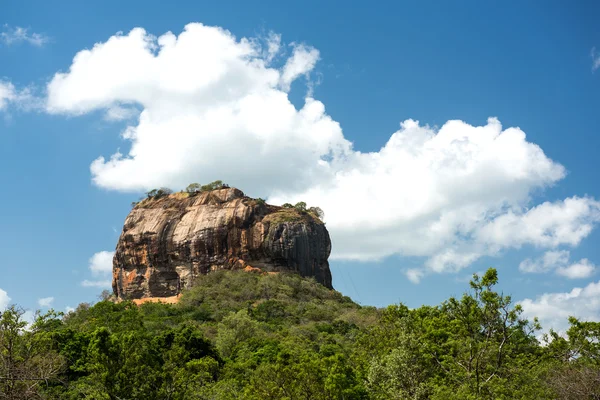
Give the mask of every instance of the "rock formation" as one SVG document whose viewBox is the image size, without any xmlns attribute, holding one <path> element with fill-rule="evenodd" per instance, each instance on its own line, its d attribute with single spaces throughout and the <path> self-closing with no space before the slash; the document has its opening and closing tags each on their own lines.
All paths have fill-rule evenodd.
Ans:
<svg viewBox="0 0 600 400">
<path fill-rule="evenodd" d="M 332 287 L 328 258 L 331 248 L 330 236 L 323 223 L 311 213 L 269 205 L 260 200 L 249 198 L 236 188 L 225 188 L 196 194 L 177 193 L 156 199 L 146 199 L 136 205 L 127 217 L 118 243 L 113 261 L 113 290 L 118 299 L 137 299 L 175 296 L 184 288 L 191 286 L 196 276 L 220 269 L 249 269 L 258 268 L 265 271 L 287 271 L 314 278 L 328 288 Z"/>
</svg>

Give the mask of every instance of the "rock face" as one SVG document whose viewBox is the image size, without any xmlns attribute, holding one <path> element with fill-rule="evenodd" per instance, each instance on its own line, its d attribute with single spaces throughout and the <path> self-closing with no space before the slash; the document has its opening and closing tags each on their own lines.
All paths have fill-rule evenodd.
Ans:
<svg viewBox="0 0 600 400">
<path fill-rule="evenodd" d="M 135 206 L 126 219 L 113 261 L 113 290 L 118 299 L 137 299 L 175 296 L 184 288 L 191 286 L 196 276 L 220 269 L 245 269 L 258 268 L 265 271 L 287 271 L 314 278 L 328 288 L 332 288 L 332 279 L 327 259 L 332 248 L 328 232 L 321 221 L 310 213 L 268 205 L 263 202 L 245 196 L 239 189 L 225 188 L 191 196 L 186 193 L 177 193 L 158 199 L 147 199 Z"/>
</svg>

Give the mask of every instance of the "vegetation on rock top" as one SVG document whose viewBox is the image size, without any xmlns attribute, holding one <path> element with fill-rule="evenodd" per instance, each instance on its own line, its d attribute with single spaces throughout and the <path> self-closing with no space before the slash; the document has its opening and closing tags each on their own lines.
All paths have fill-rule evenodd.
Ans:
<svg viewBox="0 0 600 400">
<path fill-rule="evenodd" d="M 174 196 L 178 199 L 182 199 L 195 196 L 201 193 L 209 192 L 215 190 L 230 188 L 230 186 L 219 179 L 208 184 L 203 185 L 198 183 L 192 183 L 187 186 L 185 190 L 175 193 L 170 189 L 165 187 L 148 191 L 145 197 L 136 202 L 131 203 L 133 208 L 139 207 L 146 208 L 152 205 L 154 201 L 170 196 Z M 307 207 L 306 203 L 301 201 L 293 205 L 287 202 L 281 206 L 282 209 L 277 211 L 277 215 L 270 216 L 269 221 L 275 223 L 317 220 L 319 223 L 323 219 L 324 213 L 322 209 L 318 207 Z M 265 200 L 261 198 L 251 199 L 261 205 L 266 205 Z"/>
<path fill-rule="evenodd" d="M 317 215 L 307 212 L 302 212 L 297 210 L 293 208 L 289 209 L 283 208 L 267 215 L 263 218 L 263 222 L 268 222 L 273 224 L 277 224 L 289 222 L 313 222 L 322 223 Z"/>
</svg>

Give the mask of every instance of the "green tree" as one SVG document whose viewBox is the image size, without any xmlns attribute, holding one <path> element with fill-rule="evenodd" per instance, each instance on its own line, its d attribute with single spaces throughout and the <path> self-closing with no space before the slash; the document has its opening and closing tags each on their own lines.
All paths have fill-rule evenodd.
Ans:
<svg viewBox="0 0 600 400">
<path fill-rule="evenodd" d="M 216 346 L 222 356 L 226 358 L 232 357 L 235 354 L 237 346 L 249 339 L 256 336 L 257 330 L 257 323 L 249 317 L 247 310 L 240 310 L 225 317 L 218 327 L 218 333 L 216 339 Z"/>
<path fill-rule="evenodd" d="M 574 399 L 600 399 L 600 322 L 588 321 L 584 322 L 570 316 L 569 320 L 570 326 L 566 333 L 566 337 L 562 337 L 554 331 L 550 331 L 549 336 L 546 340 L 547 344 L 546 350 L 553 363 L 546 376 L 546 382 L 559 399 L 569 400 Z"/>
<path fill-rule="evenodd" d="M 219 367 L 217 353 L 213 346 L 202 334 L 197 328 L 191 325 L 184 325 L 177 329 L 172 329 L 164 332 L 154 340 L 152 348 L 157 349 L 160 353 L 162 369 L 162 384 L 160 390 L 160 398 L 173 399 L 189 399 L 206 385 L 215 381 Z"/>
<path fill-rule="evenodd" d="M 367 372 L 367 380 L 375 398 L 452 399 L 539 398 L 544 398 L 545 389 L 538 374 L 541 359 L 539 345 L 534 335 L 539 326 L 522 318 L 520 306 L 512 304 L 511 298 L 493 290 L 499 279 L 495 269 L 489 269 L 481 278 L 475 274 L 471 284 L 471 292 L 458 299 L 453 297 L 438 307 L 424 307 L 410 311 L 404 306 L 391 307 L 384 313 L 380 327 L 373 327 L 370 340 L 376 344 L 367 344 L 367 349 L 379 355 L 371 358 Z"/>
<path fill-rule="evenodd" d="M 217 180 L 205 185 L 202 185 L 201 187 L 201 191 L 210 191 L 220 189 L 224 187 L 228 187 L 228 185 L 224 184 L 223 181 L 219 180 Z"/>
<path fill-rule="evenodd" d="M 102 327 L 97 329 L 91 334 L 86 356 L 87 362 L 85 367 L 87 374 L 84 378 L 78 380 L 75 391 L 92 398 L 104 398 L 113 400 L 126 398 L 133 399 L 157 399 L 160 385 L 160 378 L 159 361 L 150 345 L 151 339 L 143 329 L 117 334 L 111 333 L 107 328 Z"/>
<path fill-rule="evenodd" d="M 65 365 L 65 360 L 55 351 L 53 339 L 49 333 L 59 322 L 60 315 L 51 311 L 43 315 L 38 314 L 30 327 L 24 319 L 24 310 L 20 309 L 15 306 L 11 306 L 1 314 L 0 321 L 0 398 L 18 400 L 39 398 L 44 387 L 49 385 L 55 381 Z"/>
<path fill-rule="evenodd" d="M 538 349 L 538 343 L 533 334 L 540 328 L 536 321 L 532 324 L 521 316 L 522 310 L 519 305 L 513 305 L 511 298 L 493 290 L 498 281 L 497 271 L 491 268 L 480 278 L 476 273 L 470 283 L 472 292 L 464 295 L 460 300 L 452 297 L 441 306 L 442 313 L 428 334 L 432 342 L 428 349 L 432 357 L 444 373 L 444 387 L 437 387 L 436 391 L 440 398 L 457 398 L 461 396 L 465 398 L 494 398 L 514 395 L 527 386 L 527 380 L 535 354 Z"/>
<path fill-rule="evenodd" d="M 147 198 L 150 199 L 159 199 L 163 197 L 165 197 L 171 194 L 172 194 L 172 190 L 168 188 L 164 187 L 162 187 L 158 189 L 153 189 L 146 193 Z"/>
<path fill-rule="evenodd" d="M 186 187 L 185 191 L 190 194 L 194 194 L 200 192 L 201 190 L 201 185 L 198 183 L 191 183 Z"/>
<path fill-rule="evenodd" d="M 303 212 L 307 211 L 307 206 L 305 202 L 301 201 L 302 202 L 297 202 L 294 206 L 295 209 L 301 212 Z"/>
<path fill-rule="evenodd" d="M 411 311 L 404 305 L 400 304 L 387 307 L 382 313 L 377 323 L 369 327 L 359 339 L 357 344 L 358 358 L 363 362 L 367 362 L 366 371 L 363 372 L 370 395 L 374 399 L 429 399 L 433 393 L 429 380 L 436 376 L 439 369 L 430 356 L 423 351 L 426 345 L 426 329 L 423 323 L 439 317 L 439 309 L 425 306 Z"/>
</svg>

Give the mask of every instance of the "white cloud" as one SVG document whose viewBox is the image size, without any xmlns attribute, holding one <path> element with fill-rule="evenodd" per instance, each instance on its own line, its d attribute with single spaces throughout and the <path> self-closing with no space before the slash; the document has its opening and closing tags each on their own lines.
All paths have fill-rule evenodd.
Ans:
<svg viewBox="0 0 600 400">
<path fill-rule="evenodd" d="M 16 89 L 14 85 L 10 82 L 5 80 L 0 80 L 0 111 L 5 111 L 10 106 L 16 107 L 18 109 L 28 111 L 34 110 L 42 108 L 42 100 L 38 97 L 34 95 L 32 88 L 25 88 L 21 90 Z"/>
<path fill-rule="evenodd" d="M 407 119 L 378 152 L 365 153 L 354 150 L 337 123 L 325 111 L 325 105 L 309 95 L 299 110 L 289 101 L 288 92 L 293 81 L 312 72 L 320 56 L 317 50 L 306 45 L 294 45 L 292 55 L 278 68 L 270 65 L 281 48 L 281 37 L 273 33 L 262 43 L 257 39 L 237 39 L 221 28 L 190 23 L 178 37 L 169 32 L 157 38 L 138 27 L 126 35 L 118 34 L 88 50 L 79 51 L 68 71 L 56 74 L 48 86 L 47 112 L 74 115 L 133 106 L 141 108 L 139 118 L 122 132 L 122 138 L 132 146 L 127 153 L 116 152 L 109 158 L 100 157 L 91 164 L 92 180 L 100 187 L 125 191 L 145 190 L 163 185 L 181 189 L 191 182 L 209 182 L 218 178 L 276 203 L 303 201 L 322 207 L 333 242 L 333 259 L 374 260 L 395 254 L 427 258 L 422 269 L 406 271 L 415 283 L 429 272 L 459 271 L 484 255 L 496 255 L 503 250 L 528 245 L 552 249 L 560 245 L 577 246 L 600 220 L 599 203 L 590 198 L 574 197 L 538 205 L 532 204 L 532 195 L 564 178 L 566 169 L 546 156 L 540 147 L 528 141 L 520 128 L 504 128 L 496 118 L 490 118 L 484 126 L 474 126 L 462 121 L 448 121 L 438 129 Z"/>
<path fill-rule="evenodd" d="M 106 276 L 112 274 L 112 263 L 114 255 L 114 251 L 102 251 L 96 253 L 90 258 L 89 263 L 89 268 L 91 271 L 93 276 Z"/>
<path fill-rule="evenodd" d="M 587 198 L 572 197 L 559 202 L 546 202 L 535 207 L 522 214 L 510 211 L 498 217 L 481 229 L 478 235 L 480 239 L 489 243 L 496 244 L 500 247 L 512 247 L 517 248 L 526 243 L 541 247 L 555 247 L 562 244 L 577 246 L 583 238 L 587 237 L 600 219 L 600 202 Z"/>
<path fill-rule="evenodd" d="M 571 265 L 557 268 L 557 274 L 564 276 L 571 279 L 580 279 L 587 278 L 593 275 L 596 271 L 596 266 L 591 263 L 588 259 L 583 259 Z"/>
<path fill-rule="evenodd" d="M 479 258 L 483 254 L 470 251 L 461 252 L 452 248 L 448 248 L 434 255 L 427 260 L 425 266 L 430 270 L 435 272 L 458 271 L 466 267 Z"/>
<path fill-rule="evenodd" d="M 45 297 L 47 298 L 42 298 L 38 299 L 38 304 L 40 307 L 44 307 L 46 308 L 50 307 L 54 300 L 54 297 Z"/>
<path fill-rule="evenodd" d="M 87 280 L 87 279 L 83 281 L 82 280 L 81 285 L 84 287 L 109 288 L 113 285 L 112 284 L 110 280 Z"/>
<path fill-rule="evenodd" d="M 0 290 L 0 311 L 4 310 L 10 303 L 11 298 L 8 296 L 7 292 L 1 289 Z"/>
<path fill-rule="evenodd" d="M 528 258 L 521 262 L 519 266 L 519 270 L 524 273 L 544 273 L 554 271 L 559 275 L 572 279 L 588 278 L 595 273 L 596 268 L 589 260 L 584 258 L 577 262 L 570 264 L 570 252 L 565 250 L 559 251 L 548 251 L 542 256 L 535 259 Z"/>
<path fill-rule="evenodd" d="M 139 111 L 132 107 L 123 107 L 119 105 L 113 105 L 106 110 L 105 116 L 105 120 L 110 121 L 121 121 L 130 119 L 138 115 Z"/>
<path fill-rule="evenodd" d="M 36 33 L 35 32 L 29 33 L 29 28 L 17 27 L 13 28 L 7 25 L 4 25 L 4 30 L 0 34 L 0 43 L 3 43 L 7 45 L 12 45 L 24 43 L 28 43 L 34 46 L 41 47 L 49 41 L 48 37 L 42 34 Z"/>
<path fill-rule="evenodd" d="M 414 268 L 405 271 L 405 273 L 408 279 L 412 282 L 416 284 L 416 283 L 420 283 L 421 279 L 423 278 L 424 274 L 423 270 Z"/>
<path fill-rule="evenodd" d="M 291 83 L 299 77 L 307 74 L 314 69 L 316 63 L 319 59 L 319 51 L 311 47 L 303 45 L 298 45 L 294 47 L 293 54 L 287 61 L 281 74 L 280 81 L 281 86 L 284 91 L 289 91 Z"/>
<path fill-rule="evenodd" d="M 570 252 L 565 250 L 561 251 L 548 251 L 543 256 L 536 259 L 526 259 L 520 263 L 519 268 L 520 271 L 526 273 L 539 273 L 548 272 L 552 270 L 565 265 L 569 262 Z"/>
<path fill-rule="evenodd" d="M 592 59 L 592 71 L 596 71 L 599 67 L 600 69 L 600 55 L 596 49 L 595 47 L 591 49 L 590 55 Z"/>
<path fill-rule="evenodd" d="M 65 309 L 65 313 L 67 313 L 67 314 L 75 311 L 75 308 L 74 308 L 70 306 L 66 306 Z"/>
<path fill-rule="evenodd" d="M 541 295 L 534 300 L 527 298 L 520 302 L 524 310 L 524 315 L 531 319 L 537 316 L 542 324 L 542 327 L 546 330 L 551 328 L 561 333 L 565 332 L 569 326 L 567 320 L 569 316 L 574 316 L 585 321 L 596 321 L 600 320 L 600 281 L 598 282 L 593 282 L 582 288 L 576 287 L 569 292 L 547 293 Z"/>
<path fill-rule="evenodd" d="M 98 278 L 93 280 L 86 279 L 81 282 L 81 285 L 85 287 L 110 288 L 112 284 L 110 279 L 107 278 L 112 274 L 112 262 L 114 254 L 114 251 L 101 251 L 94 254 L 89 260 L 89 268 L 92 274 L 92 276 Z"/>
<path fill-rule="evenodd" d="M 7 107 L 8 103 L 12 101 L 16 98 L 16 94 L 14 86 L 12 83 L 4 81 L 0 81 L 0 111 L 5 109 Z"/>
<path fill-rule="evenodd" d="M 282 70 L 268 67 L 262 49 L 257 47 L 257 41 L 242 39 L 238 41 L 228 32 L 219 28 L 191 24 L 177 37 L 170 32 L 156 39 L 138 27 L 126 35 L 118 35 L 76 55 L 68 73 L 57 73 L 48 86 L 47 110 L 53 113 L 82 114 L 93 110 L 136 104 L 142 108 L 138 124 L 123 131 L 123 138 L 132 144 L 128 156 L 118 152 L 108 159 L 101 157 L 90 165 L 94 181 L 99 186 L 120 190 L 141 190 L 165 185 L 184 187 L 190 182 L 223 179 L 232 184 L 244 182 L 244 187 L 255 191 L 266 192 L 278 187 L 301 187 L 328 176 L 328 166 L 321 158 L 347 151 L 350 145 L 343 137 L 339 125 L 324 113 L 324 105 L 320 102 L 309 98 L 301 110 L 296 109 L 280 86 L 288 84 L 301 73 L 306 73 L 316 53 L 306 46 L 297 46 Z M 267 53 L 278 51 L 271 38 L 267 44 Z"/>
<path fill-rule="evenodd" d="M 281 35 L 273 32 L 269 32 L 269 34 L 266 39 L 266 48 L 264 51 L 264 57 L 267 63 L 270 64 L 280 51 L 281 47 Z M 258 45 L 260 46 L 260 42 Z"/>
</svg>

